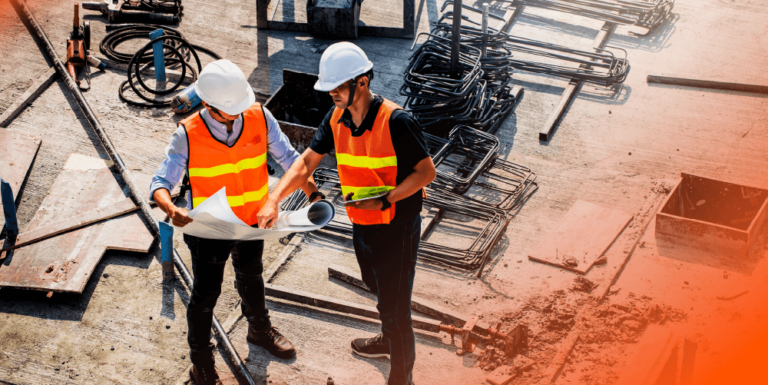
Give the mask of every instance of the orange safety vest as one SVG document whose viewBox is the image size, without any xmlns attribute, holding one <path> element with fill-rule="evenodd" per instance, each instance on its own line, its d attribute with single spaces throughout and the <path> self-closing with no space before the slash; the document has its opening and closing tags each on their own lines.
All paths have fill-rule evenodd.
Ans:
<svg viewBox="0 0 768 385">
<path fill-rule="evenodd" d="M 394 111 L 402 108 L 396 104 L 385 99 L 379 108 L 372 130 L 368 130 L 359 137 L 353 137 L 350 129 L 345 127 L 339 122 L 344 110 L 336 108 L 330 122 L 334 138 L 338 172 L 343 195 L 353 192 L 353 199 L 359 199 L 379 194 L 396 188 L 397 166 L 397 159 L 391 137 L 389 123 L 391 115 Z M 347 215 L 352 223 L 363 225 L 388 224 L 395 218 L 395 203 L 388 209 L 383 211 L 379 210 L 366 210 L 346 207 Z"/>
<path fill-rule="evenodd" d="M 185 127 L 189 146 L 188 172 L 191 188 L 193 209 L 224 187 L 226 187 L 227 200 L 234 213 L 249 226 L 257 223 L 257 215 L 268 198 L 267 145 L 267 124 L 260 104 L 256 103 L 243 112 L 243 125 L 240 136 L 234 145 L 230 147 L 214 138 L 199 113 L 179 122 Z"/>
</svg>

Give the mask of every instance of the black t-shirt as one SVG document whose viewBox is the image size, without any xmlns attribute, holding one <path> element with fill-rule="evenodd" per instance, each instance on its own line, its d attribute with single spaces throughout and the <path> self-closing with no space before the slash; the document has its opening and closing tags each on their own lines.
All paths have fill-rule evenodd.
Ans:
<svg viewBox="0 0 768 385">
<path fill-rule="evenodd" d="M 396 110 L 391 115 L 389 124 L 392 141 L 397 160 L 397 169 L 396 184 L 400 184 L 414 171 L 414 167 L 421 161 L 429 156 L 425 140 L 420 126 L 410 113 L 403 110 Z M 318 129 L 310 145 L 311 149 L 320 154 L 326 154 L 335 148 L 334 139 L 330 123 L 335 107 L 332 107 L 325 117 Z M 349 111 L 345 110 L 340 120 L 346 127 L 351 129 L 353 137 L 358 137 L 368 130 L 372 130 L 378 111 L 383 101 L 382 97 L 376 95 L 360 127 L 356 127 L 353 122 Z M 422 210 L 422 195 L 420 190 L 412 195 L 396 203 L 394 223 L 411 219 Z"/>
</svg>

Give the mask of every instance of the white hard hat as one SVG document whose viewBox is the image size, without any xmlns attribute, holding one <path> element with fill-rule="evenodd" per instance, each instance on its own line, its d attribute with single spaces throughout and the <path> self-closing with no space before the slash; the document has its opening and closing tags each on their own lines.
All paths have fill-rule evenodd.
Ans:
<svg viewBox="0 0 768 385">
<path fill-rule="evenodd" d="M 255 95 L 244 74 L 235 64 L 228 60 L 222 59 L 211 63 L 205 66 L 201 72 L 196 83 L 196 92 L 201 99 L 210 105 L 230 115 L 238 115 L 250 107 L 255 101 Z"/>
<path fill-rule="evenodd" d="M 349 42 L 340 42 L 332 45 L 326 49 L 321 58 L 319 66 L 319 78 L 313 89 L 324 92 L 329 92 L 345 82 L 354 78 L 371 70 L 374 64 L 367 57 L 363 50 L 354 44 Z"/>
</svg>

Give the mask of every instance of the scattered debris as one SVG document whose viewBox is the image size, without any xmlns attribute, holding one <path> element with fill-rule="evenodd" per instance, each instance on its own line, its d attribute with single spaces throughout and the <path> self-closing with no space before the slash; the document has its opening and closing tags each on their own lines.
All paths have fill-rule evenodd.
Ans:
<svg viewBox="0 0 768 385">
<path fill-rule="evenodd" d="M 514 359 L 514 370 L 517 372 L 525 372 L 529 371 L 533 369 L 534 365 L 536 365 L 536 361 L 533 360 L 525 356 L 521 355 L 517 355 Z"/>
<path fill-rule="evenodd" d="M 478 357 L 477 366 L 486 371 L 492 371 L 501 366 L 507 364 L 508 358 L 503 349 L 500 349 L 495 346 L 487 346 L 483 351 Z"/>
<path fill-rule="evenodd" d="M 588 279 L 580 276 L 579 276 L 574 279 L 574 284 L 571 289 L 573 291 L 581 291 L 586 293 L 590 293 L 599 285 L 594 283 Z"/>
<path fill-rule="evenodd" d="M 568 267 L 577 267 L 579 264 L 579 262 L 575 257 L 571 256 L 567 256 L 569 257 L 565 257 L 563 261 L 563 264 Z"/>
<path fill-rule="evenodd" d="M 614 384 L 618 376 L 628 345 L 638 341 L 648 325 L 684 321 L 688 317 L 687 313 L 664 304 L 654 303 L 652 298 L 628 293 L 629 298 L 612 303 L 613 296 L 606 297 L 602 304 L 597 305 L 589 293 L 594 283 L 583 277 L 576 277 L 572 290 L 558 290 L 547 296 L 534 297 L 521 306 L 519 311 L 501 317 L 502 328 L 525 323 L 529 329 L 527 350 L 514 357 L 515 369 L 520 365 L 528 368 L 520 372 L 510 367 L 506 376 L 515 375 L 514 385 L 529 385 L 540 384 L 544 379 L 547 365 L 535 365 L 536 362 L 550 362 L 557 353 L 560 346 L 578 321 L 581 331 L 579 341 L 570 355 L 563 370 L 569 372 L 582 371 L 580 383 L 603 385 Z M 488 367 L 488 363 L 493 357 L 490 352 L 483 362 Z M 621 289 L 613 287 L 608 292 L 616 295 Z M 528 366 L 528 359 L 534 363 Z M 498 372 L 504 369 L 496 367 Z"/>
<path fill-rule="evenodd" d="M 602 265 L 606 265 L 608 261 L 607 260 L 607 256 L 603 255 L 596 259 L 595 262 L 592 264 L 597 266 Z"/>
</svg>

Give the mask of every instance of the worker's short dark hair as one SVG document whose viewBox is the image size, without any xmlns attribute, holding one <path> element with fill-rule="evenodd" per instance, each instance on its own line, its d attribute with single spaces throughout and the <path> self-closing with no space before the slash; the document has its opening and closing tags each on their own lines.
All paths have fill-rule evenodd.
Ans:
<svg viewBox="0 0 768 385">
<path fill-rule="evenodd" d="M 363 77 L 367 77 L 368 79 L 368 86 L 370 89 L 370 84 L 372 81 L 374 77 L 374 74 L 372 69 L 367 72 L 363 74 L 358 76 L 357 79 L 358 80 Z"/>
</svg>

